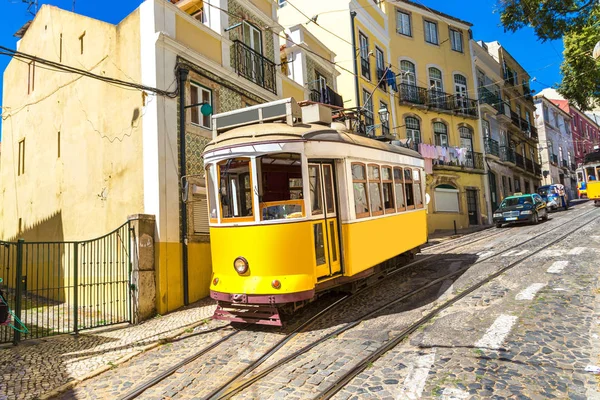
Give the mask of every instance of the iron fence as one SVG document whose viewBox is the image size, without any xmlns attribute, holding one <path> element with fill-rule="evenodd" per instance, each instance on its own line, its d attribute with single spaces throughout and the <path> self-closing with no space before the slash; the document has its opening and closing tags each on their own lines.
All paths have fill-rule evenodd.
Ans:
<svg viewBox="0 0 600 400">
<path fill-rule="evenodd" d="M 234 54 L 234 66 L 235 70 L 238 74 L 271 92 L 277 94 L 276 79 L 276 67 L 275 63 L 268 59 L 258 52 L 236 39 L 232 45 Z"/>
<path fill-rule="evenodd" d="M 130 291 L 131 287 L 131 225 L 127 222 L 112 232 L 99 238 L 86 241 L 48 242 L 0 242 L 0 277 L 4 278 L 0 286 L 10 308 L 14 313 L 12 324 L 0 326 L 0 343 L 17 343 L 22 340 L 32 339 L 67 333 L 76 333 L 81 330 L 111 325 L 131 321 Z M 22 321 L 22 326 L 18 325 L 17 320 Z"/>
<path fill-rule="evenodd" d="M 499 157 L 499 142 L 488 137 L 486 138 L 485 139 L 485 150 L 487 154 L 491 154 L 496 156 Z"/>
</svg>

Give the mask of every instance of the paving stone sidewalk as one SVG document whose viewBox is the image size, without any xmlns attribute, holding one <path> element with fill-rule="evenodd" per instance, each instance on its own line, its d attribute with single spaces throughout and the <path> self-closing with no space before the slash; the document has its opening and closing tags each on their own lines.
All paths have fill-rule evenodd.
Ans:
<svg viewBox="0 0 600 400">
<path fill-rule="evenodd" d="M 215 302 L 208 297 L 181 310 L 146 321 L 138 325 L 124 325 L 117 328 L 81 332 L 78 336 L 72 335 L 64 335 L 37 340 L 26 341 L 15 347 L 0 348 L 0 400 L 39 398 L 50 397 L 58 391 L 73 386 L 81 381 L 105 371 L 159 344 L 163 340 L 175 337 L 200 324 L 214 313 Z"/>
</svg>

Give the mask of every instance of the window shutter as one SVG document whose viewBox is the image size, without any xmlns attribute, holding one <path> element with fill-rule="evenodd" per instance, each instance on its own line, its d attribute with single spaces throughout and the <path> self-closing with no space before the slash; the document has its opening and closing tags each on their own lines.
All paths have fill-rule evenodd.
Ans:
<svg viewBox="0 0 600 400">
<path fill-rule="evenodd" d="M 193 219 L 194 233 L 207 234 L 209 233 L 208 203 L 206 195 L 194 195 L 192 205 L 193 203 Z"/>
<path fill-rule="evenodd" d="M 454 189 L 448 189 L 436 188 L 434 191 L 435 201 L 435 205 L 436 211 L 447 212 L 460 212 L 459 205 L 458 190 Z"/>
</svg>

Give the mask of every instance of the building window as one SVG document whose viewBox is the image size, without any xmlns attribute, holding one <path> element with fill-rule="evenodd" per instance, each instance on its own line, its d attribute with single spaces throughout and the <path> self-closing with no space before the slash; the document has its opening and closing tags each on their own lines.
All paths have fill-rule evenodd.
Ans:
<svg viewBox="0 0 600 400">
<path fill-rule="evenodd" d="M 25 139 L 21 139 L 23 140 L 19 141 L 18 148 L 18 176 L 23 175 L 25 171 Z"/>
<path fill-rule="evenodd" d="M 199 85 L 191 83 L 190 88 L 190 104 L 209 103 L 212 107 L 212 94 L 211 90 Z M 211 120 L 210 115 L 202 115 L 200 111 L 201 105 L 191 107 L 191 122 L 196 125 L 198 125 L 207 129 L 211 129 Z"/>
<path fill-rule="evenodd" d="M 452 50 L 463 53 L 463 41 L 462 32 L 457 30 L 451 29 L 450 30 L 450 36 L 451 46 Z"/>
<path fill-rule="evenodd" d="M 482 126 L 484 137 L 485 138 L 491 138 L 490 125 L 488 120 L 482 119 Z"/>
<path fill-rule="evenodd" d="M 371 79 L 370 72 L 369 48 L 368 38 L 363 34 L 359 33 L 360 52 L 361 60 L 361 72 L 362 76 L 369 80 Z"/>
<path fill-rule="evenodd" d="M 443 184 L 438 186 L 434 189 L 435 211 L 440 212 L 449 212 L 458 213 L 460 212 L 459 203 L 459 191 L 454 187 L 447 184 Z"/>
<path fill-rule="evenodd" d="M 447 128 L 446 124 L 445 124 L 441 122 L 434 122 L 433 124 L 433 128 L 435 140 L 435 145 L 438 146 L 442 146 L 447 147 L 448 145 L 448 135 Z"/>
<path fill-rule="evenodd" d="M 425 40 L 426 42 L 437 45 L 439 42 L 438 40 L 437 23 L 425 20 L 424 22 Z"/>
<path fill-rule="evenodd" d="M 196 11 L 191 14 L 191 16 L 195 18 L 197 20 L 206 25 L 209 25 L 209 15 L 208 11 L 203 8 L 201 9 Z"/>
<path fill-rule="evenodd" d="M 373 105 L 372 96 L 368 91 L 363 89 L 363 105 L 365 117 L 365 125 L 367 129 L 367 133 L 369 131 L 368 127 L 370 127 L 374 125 Z"/>
<path fill-rule="evenodd" d="M 415 65 L 411 62 L 406 60 L 402 60 L 400 64 L 400 68 L 402 73 L 401 76 L 401 80 L 402 84 L 414 86 L 416 85 L 416 70 Z"/>
<path fill-rule="evenodd" d="M 405 117 L 406 133 L 406 137 L 412 140 L 415 146 L 421 143 L 421 139 L 420 122 L 417 118 L 413 117 Z"/>
<path fill-rule="evenodd" d="M 383 51 L 377 47 L 375 48 L 376 62 L 376 68 L 377 82 L 379 83 L 379 87 L 383 89 L 384 90 L 386 90 L 386 79 L 383 79 L 385 70 L 385 66 L 384 55 Z"/>
<path fill-rule="evenodd" d="M 381 192 L 381 178 L 379 166 L 375 165 L 368 165 L 368 179 L 370 207 L 371 215 L 374 216 L 383 214 L 383 208 Z"/>
<path fill-rule="evenodd" d="M 466 112 L 468 107 L 468 103 L 467 99 L 468 97 L 467 84 L 467 78 L 460 74 L 454 74 L 454 83 L 455 87 L 456 101 L 458 108 L 464 112 Z"/>
<path fill-rule="evenodd" d="M 382 135 L 386 135 L 390 133 L 389 124 L 389 118 L 385 121 L 387 122 L 382 122 L 381 125 Z M 385 109 L 388 113 L 388 115 L 390 111 L 386 103 L 380 101 L 379 108 L 381 110 Z"/>
<path fill-rule="evenodd" d="M 407 13 L 399 10 L 397 10 L 397 33 L 407 36 L 412 36 L 411 21 L 410 14 Z"/>
<path fill-rule="evenodd" d="M 28 65 L 28 94 L 32 93 L 34 91 L 35 85 L 35 61 L 31 61 Z"/>
<path fill-rule="evenodd" d="M 369 204 L 367 192 L 367 183 L 365 167 L 363 164 L 353 163 L 351 168 L 352 170 L 353 190 L 356 218 L 366 217 L 370 216 L 369 209 Z"/>
<path fill-rule="evenodd" d="M 543 105 L 543 113 L 544 121 L 548 123 L 549 123 L 549 111 L 546 105 Z"/>
<path fill-rule="evenodd" d="M 442 74 L 440 70 L 436 68 L 430 66 L 429 71 L 430 90 L 441 92 L 443 91 L 443 87 Z"/>
<path fill-rule="evenodd" d="M 472 140 L 473 135 L 472 130 L 469 128 L 464 126 L 460 126 L 462 127 L 459 127 L 459 137 L 460 135 L 461 148 L 465 148 L 469 151 L 473 151 L 473 138 Z"/>
</svg>

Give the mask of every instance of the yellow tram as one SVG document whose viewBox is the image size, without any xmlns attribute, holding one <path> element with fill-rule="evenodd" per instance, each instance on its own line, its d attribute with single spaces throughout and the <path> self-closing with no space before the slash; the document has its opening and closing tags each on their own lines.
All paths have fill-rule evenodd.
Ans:
<svg viewBox="0 0 600 400">
<path fill-rule="evenodd" d="M 595 205 L 600 205 L 600 149 L 595 145 L 595 151 L 585 155 L 584 162 L 581 168 L 583 177 L 582 176 L 583 186 L 587 198 L 594 201 Z"/>
<path fill-rule="evenodd" d="M 203 155 L 206 168 L 213 272 L 210 293 L 219 302 L 213 318 L 235 321 L 281 326 L 279 311 L 284 305 L 293 307 L 313 299 L 320 293 L 383 271 L 398 256 L 412 256 L 427 239 L 427 226 L 424 202 L 425 179 L 423 158 L 413 150 L 353 133 L 343 123 L 332 122 L 330 109 L 316 103 L 302 107 L 290 98 L 212 116 L 213 139 L 207 146 Z"/>
</svg>

